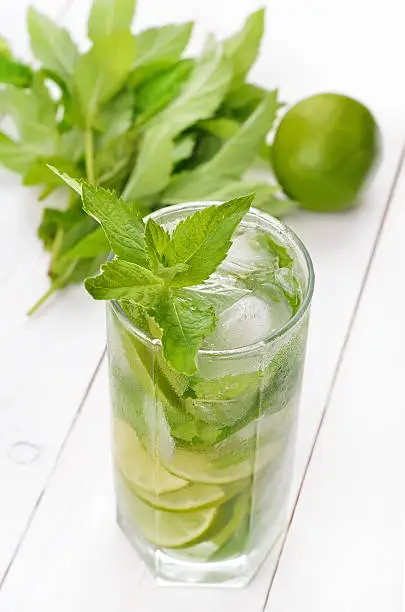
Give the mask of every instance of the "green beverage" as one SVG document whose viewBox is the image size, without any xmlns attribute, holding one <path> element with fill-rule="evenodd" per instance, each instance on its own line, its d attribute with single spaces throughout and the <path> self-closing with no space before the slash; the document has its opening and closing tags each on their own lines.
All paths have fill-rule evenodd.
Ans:
<svg viewBox="0 0 405 612">
<path fill-rule="evenodd" d="M 181 299 L 160 324 L 167 302 L 150 303 L 143 294 L 135 299 L 111 299 L 108 304 L 108 346 L 113 417 L 112 422 L 113 454 L 119 524 L 146 563 L 159 578 L 184 583 L 221 583 L 243 585 L 249 581 L 284 530 L 286 523 L 286 505 L 290 481 L 310 304 L 313 286 L 313 272 L 309 256 L 298 238 L 275 219 L 253 209 L 245 214 L 232 233 L 232 245 L 211 274 L 202 282 L 181 285 Z M 187 204 L 160 210 L 152 215 L 155 236 L 165 229 L 165 236 L 172 236 L 178 224 L 195 213 L 207 210 L 207 204 Z M 197 315 L 207 309 L 215 319 L 196 349 L 193 334 L 205 323 Z M 211 252 L 208 244 L 201 251 L 197 265 Z M 173 341 L 170 327 L 179 323 L 177 315 L 182 319 Z M 170 270 L 170 249 L 166 246 L 167 258 L 160 259 Z M 177 276 L 190 273 L 177 262 Z M 189 360 L 195 350 L 195 364 Z M 171 287 L 177 284 L 170 278 Z"/>
</svg>

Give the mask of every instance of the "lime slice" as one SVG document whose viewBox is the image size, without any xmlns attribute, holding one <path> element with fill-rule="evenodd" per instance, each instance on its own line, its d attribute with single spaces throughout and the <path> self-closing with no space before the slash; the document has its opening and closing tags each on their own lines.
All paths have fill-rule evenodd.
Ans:
<svg viewBox="0 0 405 612">
<path fill-rule="evenodd" d="M 177 477 L 166 470 L 162 465 L 157 457 L 153 457 L 147 453 L 145 449 L 139 441 L 135 432 L 130 425 L 119 419 L 114 419 L 113 424 L 114 455 L 117 466 L 124 478 L 134 487 L 143 489 L 146 492 L 158 495 L 181 489 L 190 485 L 187 481 Z"/>
<path fill-rule="evenodd" d="M 173 491 L 158 495 L 149 492 L 140 488 L 136 489 L 134 487 L 134 492 L 144 501 L 157 509 L 166 510 L 174 512 L 187 512 L 212 506 L 222 502 L 227 498 L 224 489 L 214 484 L 205 484 L 195 483 L 176 491 Z"/>
<path fill-rule="evenodd" d="M 191 480 L 197 483 L 214 484 L 224 484 L 234 482 L 238 480 L 244 479 L 252 473 L 254 468 L 254 461 L 244 460 L 238 463 L 227 466 L 216 466 L 213 462 L 211 456 L 196 452 L 194 453 L 181 449 L 175 451 L 174 455 L 170 463 L 165 466 L 167 470 L 177 477 Z"/>
<path fill-rule="evenodd" d="M 175 449 L 168 462 L 164 462 L 166 469 L 176 476 L 196 483 L 217 484 L 225 484 L 245 479 L 269 465 L 282 456 L 286 445 L 289 419 L 289 411 L 284 410 L 277 414 L 264 415 L 257 420 L 250 423 L 227 438 L 213 446 L 206 452 L 192 451 L 182 448 Z"/>
<path fill-rule="evenodd" d="M 175 556 L 182 559 L 192 558 L 201 561 L 206 561 L 217 555 L 224 545 L 233 538 L 242 522 L 248 518 L 250 496 L 243 495 L 227 503 L 219 509 L 214 521 L 206 535 L 206 539 L 188 547 L 181 551 L 176 551 Z"/>
<path fill-rule="evenodd" d="M 217 513 L 216 507 L 187 513 L 173 513 L 153 508 L 139 498 L 121 482 L 119 493 L 119 499 L 124 505 L 124 511 L 132 520 L 142 537 L 149 542 L 163 548 L 178 548 L 189 544 L 201 537 L 211 524 Z"/>
<path fill-rule="evenodd" d="M 133 492 L 145 502 L 157 509 L 165 510 L 173 512 L 188 512 L 213 506 L 221 505 L 250 486 L 250 479 L 239 481 L 223 486 L 212 484 L 192 483 L 182 489 L 158 495 L 149 492 L 144 489 L 132 487 Z"/>
<path fill-rule="evenodd" d="M 219 445 L 211 454 L 205 453 L 192 452 L 182 449 L 176 449 L 170 462 L 165 465 L 166 469 L 174 475 L 197 483 L 216 484 L 223 484 L 230 483 L 247 478 L 273 461 L 283 450 L 283 440 L 269 440 L 259 449 L 253 450 L 250 457 L 238 459 L 238 450 L 225 454 L 225 445 Z M 239 452 L 243 452 L 242 443 Z"/>
</svg>

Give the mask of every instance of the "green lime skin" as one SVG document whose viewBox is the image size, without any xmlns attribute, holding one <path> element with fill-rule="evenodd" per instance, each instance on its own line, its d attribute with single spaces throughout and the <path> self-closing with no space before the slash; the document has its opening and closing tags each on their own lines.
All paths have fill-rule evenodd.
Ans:
<svg viewBox="0 0 405 612">
<path fill-rule="evenodd" d="M 379 130 L 373 115 L 364 105 L 349 97 L 333 93 L 324 93 L 309 97 L 299 102 L 288 111 L 280 123 L 274 139 L 272 151 L 272 164 L 275 175 L 284 192 L 292 199 L 300 203 L 304 208 L 322 212 L 329 212 L 342 210 L 356 204 L 361 190 L 378 157 L 379 149 Z"/>
</svg>

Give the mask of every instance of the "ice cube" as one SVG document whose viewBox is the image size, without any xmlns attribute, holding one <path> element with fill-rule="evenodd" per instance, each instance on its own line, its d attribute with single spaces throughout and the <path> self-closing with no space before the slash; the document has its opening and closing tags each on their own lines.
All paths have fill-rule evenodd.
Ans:
<svg viewBox="0 0 405 612">
<path fill-rule="evenodd" d="M 222 270 L 238 275 L 242 275 L 264 265 L 265 261 L 262 253 L 257 244 L 257 231 L 246 231 L 234 236 L 232 245 L 225 260 L 221 265 Z"/>
<path fill-rule="evenodd" d="M 196 293 L 214 306 L 215 311 L 218 316 L 225 310 L 233 305 L 243 297 L 250 294 L 250 290 L 246 288 L 243 282 L 233 276 L 216 271 L 213 275 L 202 284 L 189 288 L 188 290 Z"/>
<path fill-rule="evenodd" d="M 264 300 L 254 295 L 246 295 L 225 310 L 220 314 L 216 328 L 206 341 L 205 348 L 220 350 L 233 349 L 253 344 L 265 339 L 271 332 L 274 328 L 275 324 L 270 304 Z"/>
</svg>

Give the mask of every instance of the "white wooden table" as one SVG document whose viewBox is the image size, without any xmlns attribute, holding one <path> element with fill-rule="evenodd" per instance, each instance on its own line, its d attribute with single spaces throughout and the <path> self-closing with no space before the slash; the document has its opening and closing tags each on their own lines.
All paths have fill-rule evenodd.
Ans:
<svg viewBox="0 0 405 612">
<path fill-rule="evenodd" d="M 189 612 L 260 612 L 400 612 L 404 548 L 404 460 L 405 402 L 403 393 L 405 332 L 404 303 L 405 170 L 401 157 L 405 141 L 404 21 L 401 1 L 369 2 L 365 0 L 265 0 L 205 0 L 142 0 L 138 9 L 138 28 L 170 21 L 198 20 L 197 46 L 209 29 L 223 36 L 237 28 L 247 13 L 261 4 L 269 4 L 266 37 L 254 77 L 262 84 L 279 86 L 283 97 L 290 102 L 317 91 L 334 90 L 358 97 L 371 107 L 381 127 L 384 153 L 379 172 L 365 195 L 363 207 L 345 214 L 324 216 L 300 212 L 288 220 L 307 245 L 314 259 L 317 279 L 301 413 L 291 510 L 292 520 L 280 555 L 268 560 L 251 586 L 244 590 L 198 590 L 157 587 L 115 524 L 108 441 L 108 393 L 104 355 L 105 338 L 103 305 L 92 302 L 78 286 L 55 298 L 31 320 L 24 314 L 46 287 L 47 258 L 34 234 L 41 211 L 35 195 L 21 186 L 17 176 L 0 171 L 0 243 L 2 247 L 0 325 L 0 612 Z M 80 41 L 84 41 L 89 0 L 34 0 L 35 5 L 66 24 Z M 0 32 L 10 37 L 21 57 L 29 54 L 25 25 L 26 0 L 0 2 Z"/>
</svg>

